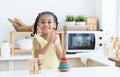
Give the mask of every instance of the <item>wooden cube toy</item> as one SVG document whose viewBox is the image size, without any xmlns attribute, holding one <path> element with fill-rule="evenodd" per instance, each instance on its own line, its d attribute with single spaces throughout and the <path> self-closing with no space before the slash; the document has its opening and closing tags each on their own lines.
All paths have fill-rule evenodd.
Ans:
<svg viewBox="0 0 120 77">
<path fill-rule="evenodd" d="M 30 74 L 37 74 L 42 70 L 38 68 L 41 68 L 41 64 L 39 64 L 39 59 L 37 58 L 33 58 L 29 60 L 29 70 Z"/>
</svg>

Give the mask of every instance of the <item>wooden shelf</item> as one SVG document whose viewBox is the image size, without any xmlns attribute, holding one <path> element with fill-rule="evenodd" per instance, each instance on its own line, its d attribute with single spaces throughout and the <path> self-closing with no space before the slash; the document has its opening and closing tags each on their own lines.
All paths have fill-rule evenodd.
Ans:
<svg viewBox="0 0 120 77">
<path fill-rule="evenodd" d="M 73 31 L 87 31 L 87 26 L 86 25 L 82 26 L 77 26 L 79 25 L 75 26 L 77 25 L 72 26 L 70 25 L 65 25 L 64 28 L 65 31 L 70 30 L 71 31 L 75 30 Z"/>
<path fill-rule="evenodd" d="M 31 34 L 33 32 L 18 32 L 12 31 L 9 33 L 20 34 Z"/>
<path fill-rule="evenodd" d="M 86 25 L 65 25 L 64 28 L 65 31 L 71 30 L 69 31 L 96 31 L 100 28 L 98 28 L 99 26 L 98 25 L 98 21 L 96 17 L 86 17 Z"/>
<path fill-rule="evenodd" d="M 28 49 L 30 50 L 24 49 L 15 48 L 14 42 L 15 36 L 14 38 L 15 34 L 31 34 L 33 32 L 19 32 L 11 31 L 10 34 L 10 42 L 12 46 L 11 49 L 11 55 L 14 55 L 14 52 L 32 52 L 32 50 Z M 62 48 L 64 49 L 64 32 L 58 32 L 58 33 L 60 36 Z"/>
<path fill-rule="evenodd" d="M 25 52 L 31 52 L 33 50 L 27 49 L 26 49 L 14 48 L 14 51 L 18 52 L 22 52 L 20 51 Z"/>
<path fill-rule="evenodd" d="M 12 46 L 11 49 L 11 55 L 14 55 L 14 52 L 31 52 L 33 50 L 25 50 L 17 48 L 15 48 L 14 41 L 15 37 L 13 37 L 17 34 L 21 34 L 19 35 L 24 34 L 31 34 L 33 32 L 19 32 L 11 31 L 10 34 L 10 42 Z"/>
</svg>

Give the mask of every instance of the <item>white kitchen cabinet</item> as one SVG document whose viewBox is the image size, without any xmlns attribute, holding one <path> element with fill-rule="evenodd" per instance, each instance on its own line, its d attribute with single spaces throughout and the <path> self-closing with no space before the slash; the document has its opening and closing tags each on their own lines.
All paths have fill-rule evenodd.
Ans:
<svg viewBox="0 0 120 77">
<path fill-rule="evenodd" d="M 88 67 L 92 67 L 101 66 L 107 66 L 103 64 L 95 61 L 93 60 L 88 59 L 87 64 Z"/>
<path fill-rule="evenodd" d="M 8 71 L 9 69 L 9 61 L 7 60 L 5 61 L 0 61 L 0 71 Z"/>
</svg>

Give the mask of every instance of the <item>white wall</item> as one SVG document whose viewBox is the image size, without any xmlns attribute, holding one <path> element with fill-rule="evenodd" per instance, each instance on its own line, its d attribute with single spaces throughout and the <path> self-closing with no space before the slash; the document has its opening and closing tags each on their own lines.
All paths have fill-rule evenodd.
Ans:
<svg viewBox="0 0 120 77">
<path fill-rule="evenodd" d="M 118 9 L 117 14 L 118 12 L 118 27 L 119 31 L 118 34 L 120 37 L 120 0 L 117 0 Z"/>
<path fill-rule="evenodd" d="M 103 8 L 102 4 L 103 0 L 96 0 L 96 14 L 98 18 L 99 22 L 98 21 L 99 25 L 99 28 L 102 29 L 102 22 L 101 24 L 102 20 L 102 8 Z"/>
<path fill-rule="evenodd" d="M 106 38 L 110 38 L 112 36 L 117 36 L 119 34 L 120 36 L 119 31 L 120 33 L 119 29 L 120 31 L 119 26 L 118 15 L 120 18 L 118 11 L 118 1 L 120 2 L 119 0 L 100 0 L 96 0 L 96 14 L 99 19 L 99 22 L 100 28 L 104 30 Z"/>
<path fill-rule="evenodd" d="M 102 27 L 104 30 L 105 31 L 107 31 L 107 36 L 114 36 L 118 35 L 118 25 L 117 21 L 118 23 L 117 17 L 118 19 L 117 9 L 118 11 L 117 6 L 117 0 L 103 0 L 102 5 L 102 19 L 101 23 Z"/>
<path fill-rule="evenodd" d="M 0 0 L 0 46 L 1 48 L 2 41 L 5 40 L 9 40 L 10 35 L 9 34 L 10 31 L 14 31 L 14 29 L 11 23 L 9 22 L 8 22 L 7 18 L 15 18 L 15 17 L 19 18 L 27 24 L 29 24 L 28 25 L 33 23 L 35 18 L 36 18 L 37 14 L 43 11 L 49 11 L 53 12 L 57 15 L 59 22 L 59 29 L 63 29 L 65 17 L 68 14 L 76 15 L 80 14 L 88 16 L 97 16 L 97 17 L 99 21 L 100 28 L 101 28 L 105 31 L 109 31 L 107 32 L 111 35 L 117 35 L 119 31 L 117 19 L 117 9 L 118 11 L 117 5 L 117 1 L 119 1 L 120 2 L 119 0 Z M 120 16 L 119 17 L 120 19 Z"/>
<path fill-rule="evenodd" d="M 16 17 L 22 19 L 22 21 L 23 21 L 27 24 L 31 24 L 33 23 L 35 18 L 36 18 L 37 14 L 43 11 L 49 11 L 53 12 L 57 15 L 59 22 L 59 28 L 62 29 L 64 24 L 65 17 L 67 14 L 71 14 L 76 15 L 80 14 L 88 16 L 96 16 L 96 0 L 0 0 L 0 47 L 1 45 L 3 40 L 9 40 L 9 33 L 10 31 L 14 31 L 14 29 L 12 25 L 8 22 L 7 18 L 14 18 Z"/>
</svg>

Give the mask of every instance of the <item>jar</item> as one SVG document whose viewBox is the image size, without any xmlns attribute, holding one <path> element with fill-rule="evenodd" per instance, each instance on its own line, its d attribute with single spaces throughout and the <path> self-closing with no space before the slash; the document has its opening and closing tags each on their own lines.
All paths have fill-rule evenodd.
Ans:
<svg viewBox="0 0 120 77">
<path fill-rule="evenodd" d="M 1 56 L 4 57 L 9 57 L 10 55 L 10 43 L 6 41 L 4 41 L 1 47 Z"/>
</svg>

